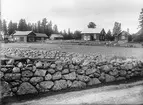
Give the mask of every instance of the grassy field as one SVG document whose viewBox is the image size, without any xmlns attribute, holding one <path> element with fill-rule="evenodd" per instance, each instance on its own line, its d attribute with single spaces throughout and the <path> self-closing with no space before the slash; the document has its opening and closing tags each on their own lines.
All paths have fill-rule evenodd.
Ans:
<svg viewBox="0 0 143 105">
<path fill-rule="evenodd" d="M 95 54 L 110 55 L 108 56 L 113 55 L 119 56 L 132 57 L 137 57 L 139 59 L 143 59 L 143 48 L 130 48 L 118 47 L 114 47 L 98 46 L 92 46 L 76 45 L 69 45 L 55 44 L 35 43 L 8 43 L 6 44 L 2 43 L 1 46 L 3 48 L 8 48 L 6 47 L 15 48 L 24 48 L 39 49 L 37 50 L 41 49 L 48 50 L 56 49 L 62 51 L 74 52 L 86 54 L 97 53 Z"/>
</svg>

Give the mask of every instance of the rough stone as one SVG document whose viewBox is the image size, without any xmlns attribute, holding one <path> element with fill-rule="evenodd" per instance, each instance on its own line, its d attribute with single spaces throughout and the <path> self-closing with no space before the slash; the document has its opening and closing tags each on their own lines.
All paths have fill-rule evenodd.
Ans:
<svg viewBox="0 0 143 105">
<path fill-rule="evenodd" d="M 13 65 L 14 61 L 14 59 L 10 59 L 7 63 L 7 65 Z"/>
<path fill-rule="evenodd" d="M 30 79 L 30 83 L 33 83 L 31 84 L 36 85 L 38 83 L 43 81 L 43 77 L 33 77 Z"/>
<path fill-rule="evenodd" d="M 19 85 L 21 83 L 17 82 L 10 82 L 11 86 L 14 87 Z"/>
<path fill-rule="evenodd" d="M 108 65 L 104 65 L 103 67 L 103 71 L 106 72 L 106 73 L 110 71 L 111 69 Z"/>
<path fill-rule="evenodd" d="M 12 90 L 13 92 L 17 92 L 18 89 L 19 88 L 16 87 L 12 88 Z"/>
<path fill-rule="evenodd" d="M 30 80 L 31 79 L 27 77 L 23 77 L 22 76 L 21 81 L 26 82 Z"/>
<path fill-rule="evenodd" d="M 57 82 L 56 80 L 52 89 L 53 90 L 59 90 L 67 88 L 67 84 L 66 80 L 58 80 Z"/>
<path fill-rule="evenodd" d="M 110 75 L 114 76 L 118 76 L 118 70 L 115 69 L 115 70 L 109 72 Z"/>
<path fill-rule="evenodd" d="M 91 79 L 87 76 L 81 75 L 79 75 L 77 76 L 79 80 L 85 82 L 87 82 Z"/>
<path fill-rule="evenodd" d="M 69 67 L 69 69 L 74 69 L 74 65 L 72 64 L 70 64 Z"/>
<path fill-rule="evenodd" d="M 88 82 L 88 85 L 93 85 L 100 84 L 101 83 L 99 79 L 97 78 L 93 78 L 89 80 L 91 81 Z"/>
<path fill-rule="evenodd" d="M 64 78 L 67 80 L 75 80 L 76 78 L 76 74 L 77 73 L 74 72 L 64 75 Z"/>
<path fill-rule="evenodd" d="M 0 80 L 4 75 L 4 73 L 0 71 Z"/>
<path fill-rule="evenodd" d="M 62 65 L 57 65 L 56 68 L 58 71 L 62 71 L 63 67 Z"/>
<path fill-rule="evenodd" d="M 51 81 L 42 81 L 44 82 L 40 82 L 39 85 L 41 88 L 45 90 L 48 89 L 53 88 L 51 87 L 55 84 Z"/>
<path fill-rule="evenodd" d="M 68 74 L 69 73 L 69 69 L 64 69 L 62 72 L 62 74 Z"/>
<path fill-rule="evenodd" d="M 84 74 L 85 72 L 86 71 L 82 69 L 78 69 L 77 72 L 79 74 Z"/>
<path fill-rule="evenodd" d="M 119 80 L 125 80 L 127 78 L 123 77 L 119 77 L 115 79 L 118 81 Z"/>
<path fill-rule="evenodd" d="M 19 73 L 6 73 L 4 76 L 4 77 L 6 81 L 19 80 L 21 76 L 21 74 Z"/>
<path fill-rule="evenodd" d="M 23 68 L 23 66 L 22 62 L 19 62 L 17 66 L 20 68 Z"/>
<path fill-rule="evenodd" d="M 1 81 L 1 87 L 0 85 L 1 89 L 1 93 L 2 97 L 12 96 L 11 91 L 10 85 L 6 82 L 5 81 Z"/>
<path fill-rule="evenodd" d="M 56 64 L 51 64 L 51 66 L 50 67 L 54 69 L 55 67 L 56 69 Z"/>
<path fill-rule="evenodd" d="M 29 94 L 38 93 L 38 92 L 35 87 L 31 85 L 31 84 L 27 82 L 23 82 L 19 87 L 17 93 L 19 95 Z"/>
<path fill-rule="evenodd" d="M 47 74 L 45 77 L 45 80 L 51 80 L 52 79 L 52 75 L 51 74 Z"/>
<path fill-rule="evenodd" d="M 124 70 L 120 70 L 120 76 L 126 76 L 127 72 Z"/>
<path fill-rule="evenodd" d="M 69 88 L 70 87 L 72 86 L 72 82 L 69 80 L 67 80 L 67 84 Z"/>
<path fill-rule="evenodd" d="M 106 82 L 110 82 L 115 81 L 115 77 L 107 74 L 105 74 L 105 80 Z"/>
<path fill-rule="evenodd" d="M 94 75 L 96 78 L 100 77 L 100 74 L 95 72 Z"/>
<path fill-rule="evenodd" d="M 22 77 L 32 77 L 33 76 L 33 72 L 28 70 L 24 70 L 26 71 L 22 71 Z"/>
<path fill-rule="evenodd" d="M 61 72 L 57 72 L 54 74 L 53 75 L 52 79 L 55 80 L 61 79 L 62 75 L 61 76 Z"/>
<path fill-rule="evenodd" d="M 133 65 L 130 63 L 128 64 L 125 65 L 125 66 L 127 70 L 129 70 L 133 69 Z"/>
<path fill-rule="evenodd" d="M 50 63 L 45 62 L 43 63 L 44 67 L 45 68 L 49 68 L 50 67 Z"/>
<path fill-rule="evenodd" d="M 40 61 L 39 61 L 35 64 L 36 66 L 36 68 L 42 68 L 43 66 L 42 62 Z"/>
<path fill-rule="evenodd" d="M 95 69 L 87 69 L 86 71 L 86 75 L 89 75 L 94 73 L 98 70 L 94 68 Z"/>
<path fill-rule="evenodd" d="M 34 76 L 45 76 L 46 74 L 46 70 L 39 69 L 38 68 L 34 74 Z"/>
<path fill-rule="evenodd" d="M 14 67 L 12 71 L 15 73 L 19 73 L 20 72 L 20 68 L 16 67 Z"/>
<path fill-rule="evenodd" d="M 77 88 L 81 88 L 86 87 L 86 83 L 80 81 L 76 81 L 76 79 L 72 84 L 72 86 L 70 87 Z"/>
<path fill-rule="evenodd" d="M 56 73 L 55 72 L 55 70 L 50 68 L 49 70 L 48 68 L 48 72 L 52 74 Z"/>
<path fill-rule="evenodd" d="M 3 72 L 7 72 L 9 70 L 6 68 L 1 68 L 2 73 Z"/>
</svg>

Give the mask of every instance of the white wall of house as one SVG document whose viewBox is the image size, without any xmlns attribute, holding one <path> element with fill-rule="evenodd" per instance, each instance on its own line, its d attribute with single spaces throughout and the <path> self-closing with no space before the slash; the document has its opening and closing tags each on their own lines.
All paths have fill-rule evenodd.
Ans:
<svg viewBox="0 0 143 105">
<path fill-rule="evenodd" d="M 27 36 L 14 36 L 14 40 L 18 42 L 27 42 Z"/>
</svg>

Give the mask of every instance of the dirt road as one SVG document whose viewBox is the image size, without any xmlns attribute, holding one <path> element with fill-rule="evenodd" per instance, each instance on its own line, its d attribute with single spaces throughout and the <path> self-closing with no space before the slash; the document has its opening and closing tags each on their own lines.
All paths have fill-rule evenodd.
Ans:
<svg viewBox="0 0 143 105">
<path fill-rule="evenodd" d="M 102 104 L 143 104 L 143 81 L 139 81 L 139 82 L 128 84 L 119 84 L 121 85 L 108 86 L 91 89 L 79 91 L 71 92 L 57 95 L 45 97 L 44 98 L 36 99 L 28 101 L 15 103 L 9 104 L 10 105 L 44 105 L 61 104 L 72 104 L 85 105 Z"/>
</svg>

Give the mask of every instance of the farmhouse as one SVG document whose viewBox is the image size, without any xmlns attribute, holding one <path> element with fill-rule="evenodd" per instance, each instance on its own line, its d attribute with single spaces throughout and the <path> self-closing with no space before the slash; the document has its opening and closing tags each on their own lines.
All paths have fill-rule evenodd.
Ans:
<svg viewBox="0 0 143 105">
<path fill-rule="evenodd" d="M 53 40 L 63 39 L 63 35 L 59 34 L 51 34 L 50 39 Z"/>
<path fill-rule="evenodd" d="M 82 39 L 88 41 L 92 40 L 103 41 L 105 40 L 105 36 L 106 34 L 104 28 L 103 29 L 95 28 L 86 28 L 88 29 L 84 29 L 81 33 L 84 35 L 82 35 Z"/>
<path fill-rule="evenodd" d="M 123 31 L 119 33 L 118 36 L 115 36 L 115 41 L 119 41 L 128 42 L 128 37 L 130 34 L 130 33 L 126 31 Z"/>
<path fill-rule="evenodd" d="M 32 32 L 34 31 L 16 31 L 13 35 L 14 40 L 18 42 L 31 42 L 42 41 L 48 38 L 49 37 L 45 34 L 37 33 Z"/>
<path fill-rule="evenodd" d="M 49 38 L 48 37 L 46 34 L 40 33 L 35 33 L 36 35 L 36 39 L 35 37 L 36 42 L 43 41 Z"/>
</svg>

